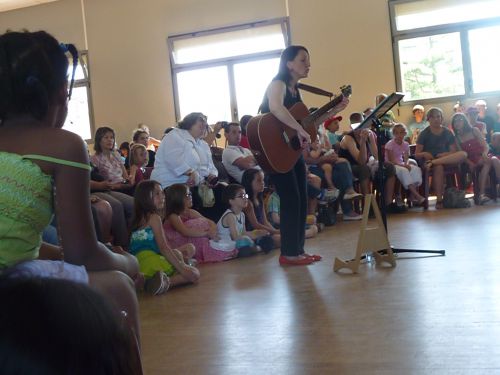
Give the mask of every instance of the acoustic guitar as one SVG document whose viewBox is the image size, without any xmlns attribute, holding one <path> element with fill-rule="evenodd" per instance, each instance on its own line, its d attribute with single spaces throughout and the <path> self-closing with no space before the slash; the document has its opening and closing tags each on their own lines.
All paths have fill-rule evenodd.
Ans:
<svg viewBox="0 0 500 375">
<path fill-rule="evenodd" d="M 291 170 L 299 158 L 302 152 L 300 141 L 296 131 L 281 122 L 271 113 L 256 116 L 250 119 L 247 125 L 247 136 L 252 150 L 260 167 L 265 171 L 269 173 L 285 173 Z M 312 113 L 310 113 L 304 103 L 298 102 L 288 109 L 291 114 L 310 136 L 312 141 L 316 139 L 317 135 L 317 127 L 329 116 L 328 112 L 342 101 L 344 97 L 349 97 L 352 92 L 351 85 L 341 87 L 341 94 L 337 96 L 332 100 Z"/>
</svg>

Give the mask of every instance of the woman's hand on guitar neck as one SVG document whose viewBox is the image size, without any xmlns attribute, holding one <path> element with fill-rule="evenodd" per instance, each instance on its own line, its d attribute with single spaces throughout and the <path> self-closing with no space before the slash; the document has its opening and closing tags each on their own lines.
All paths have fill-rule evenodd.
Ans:
<svg viewBox="0 0 500 375">
<path fill-rule="evenodd" d="M 341 102 L 332 108 L 328 113 L 332 115 L 336 114 L 342 111 L 348 106 L 349 102 L 349 98 L 344 96 Z"/>
</svg>

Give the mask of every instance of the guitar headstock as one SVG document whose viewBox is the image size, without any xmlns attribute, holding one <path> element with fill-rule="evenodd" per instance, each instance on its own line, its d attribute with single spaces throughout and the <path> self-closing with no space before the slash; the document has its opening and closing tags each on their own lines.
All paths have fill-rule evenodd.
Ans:
<svg viewBox="0 0 500 375">
<path fill-rule="evenodd" d="M 351 85 L 344 85 L 340 87 L 341 92 L 344 97 L 350 97 L 352 94 L 352 89 Z"/>
</svg>

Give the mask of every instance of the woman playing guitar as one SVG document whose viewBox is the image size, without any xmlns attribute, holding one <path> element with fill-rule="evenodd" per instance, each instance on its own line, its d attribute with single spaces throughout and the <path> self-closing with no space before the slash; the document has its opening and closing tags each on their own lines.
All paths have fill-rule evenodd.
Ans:
<svg viewBox="0 0 500 375">
<path fill-rule="evenodd" d="M 285 173 L 279 173 L 271 174 L 271 179 L 280 198 L 281 221 L 280 226 L 281 240 L 281 254 L 279 261 L 281 265 L 306 265 L 321 260 L 321 256 L 304 253 L 305 226 L 307 211 L 306 176 L 306 168 L 302 155 L 291 170 Z M 292 46 L 286 48 L 281 55 L 278 73 L 269 85 L 260 108 L 261 113 L 271 112 L 277 119 L 287 126 L 297 131 L 297 135 L 302 148 L 308 147 L 311 141 L 310 136 L 296 120 L 288 110 L 294 104 L 302 101 L 297 85 L 299 80 L 308 76 L 310 65 L 309 52 L 304 46 Z M 339 112 L 347 106 L 349 100 L 345 97 L 339 104 L 328 112 L 332 115 Z"/>
</svg>

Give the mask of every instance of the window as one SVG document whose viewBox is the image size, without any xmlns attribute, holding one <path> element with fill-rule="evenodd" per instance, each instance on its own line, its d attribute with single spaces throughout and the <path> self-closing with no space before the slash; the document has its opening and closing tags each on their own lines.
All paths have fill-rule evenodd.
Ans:
<svg viewBox="0 0 500 375">
<path fill-rule="evenodd" d="M 261 102 L 267 85 L 278 70 L 280 52 L 289 44 L 288 19 L 277 19 L 232 27 L 168 37 L 174 89 L 176 117 L 178 121 L 191 112 L 203 112 L 209 119 L 209 123 L 220 121 L 236 121 L 245 114 L 255 115 Z"/>
<path fill-rule="evenodd" d="M 490 92 L 500 92 L 500 79 L 494 66 L 500 58 L 500 53 L 494 45 L 500 36 L 500 0 L 391 0 L 389 4 L 391 16 L 393 43 L 398 89 L 406 94 L 404 100 L 409 101 L 462 96 L 471 97 Z"/>
<path fill-rule="evenodd" d="M 91 139 L 93 135 L 93 116 L 91 103 L 90 86 L 90 79 L 88 67 L 88 55 L 86 51 L 81 51 L 79 54 L 79 60 L 75 75 L 75 81 L 71 99 L 68 104 L 68 114 L 63 129 L 73 132 L 79 135 L 85 140 Z M 72 70 L 72 65 L 71 61 L 68 70 L 68 77 L 71 78 Z"/>
</svg>

